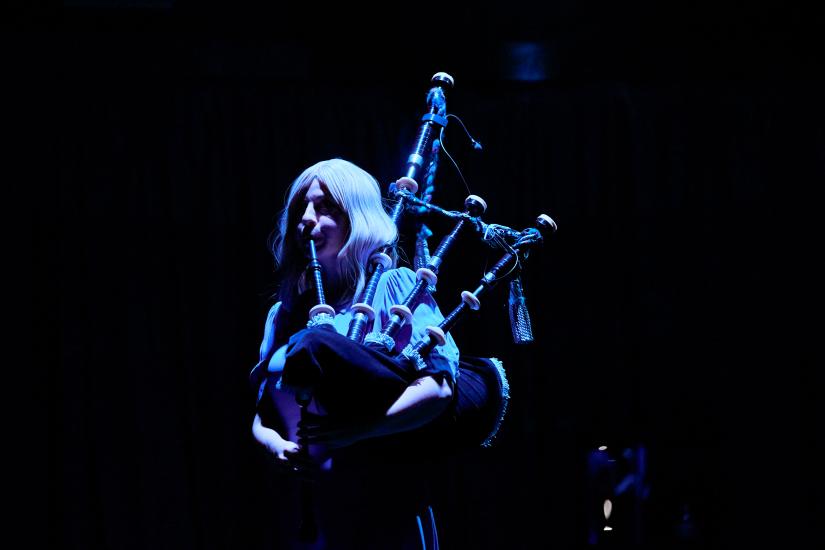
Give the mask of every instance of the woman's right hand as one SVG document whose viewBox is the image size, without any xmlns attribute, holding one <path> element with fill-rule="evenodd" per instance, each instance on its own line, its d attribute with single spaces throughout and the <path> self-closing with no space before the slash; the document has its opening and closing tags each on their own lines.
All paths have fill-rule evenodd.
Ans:
<svg viewBox="0 0 825 550">
<path fill-rule="evenodd" d="M 287 472 L 292 472 L 304 475 L 314 475 L 319 469 L 318 465 L 300 452 L 300 446 L 295 442 L 285 439 L 276 431 L 263 425 L 259 416 L 256 415 L 253 425 L 253 435 L 257 442 L 262 445 L 274 460 L 276 466 Z"/>
<path fill-rule="evenodd" d="M 297 443 L 285 439 L 276 431 L 263 425 L 260 416 L 256 414 L 253 423 L 252 430 L 255 440 L 264 447 L 269 454 L 273 457 L 278 465 L 287 466 L 292 458 L 297 458 L 300 447 Z"/>
<path fill-rule="evenodd" d="M 273 434 L 267 434 L 262 442 L 266 449 L 278 463 L 285 465 L 290 462 L 290 459 L 296 457 L 300 447 L 297 443 L 284 439 L 276 432 L 269 430 Z"/>
</svg>

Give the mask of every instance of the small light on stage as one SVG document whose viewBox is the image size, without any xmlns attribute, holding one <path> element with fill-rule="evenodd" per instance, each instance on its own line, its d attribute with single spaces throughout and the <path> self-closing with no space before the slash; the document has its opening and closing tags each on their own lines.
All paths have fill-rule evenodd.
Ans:
<svg viewBox="0 0 825 550">
<path fill-rule="evenodd" d="M 609 519 L 609 518 L 611 514 L 613 505 L 610 499 L 606 499 L 604 502 L 603 507 L 603 511 L 605 519 Z"/>
<path fill-rule="evenodd" d="M 606 526 L 602 529 L 605 531 L 612 531 L 612 527 L 608 526 Z"/>
<path fill-rule="evenodd" d="M 607 450 L 607 446 L 605 445 L 601 445 L 603 446 L 599 446 L 598 449 L 599 451 L 603 451 Z"/>
</svg>

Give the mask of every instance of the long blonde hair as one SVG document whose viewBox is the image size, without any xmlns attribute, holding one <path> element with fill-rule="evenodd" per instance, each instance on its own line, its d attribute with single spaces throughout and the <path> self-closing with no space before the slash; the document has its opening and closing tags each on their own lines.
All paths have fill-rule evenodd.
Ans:
<svg viewBox="0 0 825 550">
<path fill-rule="evenodd" d="M 367 264 L 370 256 L 381 246 L 390 245 L 390 255 L 395 266 L 396 259 L 395 246 L 398 236 L 397 229 L 385 209 L 378 183 L 374 177 L 351 162 L 338 158 L 317 162 L 303 171 L 293 182 L 288 192 L 285 208 L 281 211 L 276 233 L 270 245 L 281 280 L 279 294 L 279 299 L 289 306 L 297 295 L 304 290 L 304 274 L 307 261 L 302 248 L 296 238 L 296 228 L 304 209 L 303 199 L 313 180 L 317 179 L 327 190 L 331 197 L 347 218 L 346 239 L 337 257 L 339 268 L 335 274 L 325 274 L 324 278 L 339 294 L 336 306 L 342 306 L 347 301 L 359 298 L 365 285 Z"/>
</svg>

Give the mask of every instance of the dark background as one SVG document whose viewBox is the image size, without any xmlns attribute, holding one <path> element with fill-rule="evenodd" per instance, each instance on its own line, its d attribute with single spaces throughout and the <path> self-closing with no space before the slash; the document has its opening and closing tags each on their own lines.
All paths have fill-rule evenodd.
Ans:
<svg viewBox="0 0 825 550">
<path fill-rule="evenodd" d="M 518 348 L 510 340 L 504 287 L 454 331 L 463 353 L 502 358 L 510 378 L 512 401 L 495 446 L 448 462 L 448 480 L 437 506 L 444 548 L 571 548 L 585 545 L 605 492 L 586 471 L 594 447 L 606 444 L 618 476 L 630 466 L 629 453 L 646 452 L 645 482 L 616 497 L 615 532 L 596 531 L 598 544 L 726 546 L 756 540 L 795 545 L 819 536 L 821 430 L 813 407 L 823 385 L 818 363 L 807 352 L 820 314 L 813 301 L 818 205 L 815 192 L 825 181 L 825 137 L 822 17 L 794 6 L 616 3 L 551 2 L 540 8 L 512 2 L 497 8 L 424 7 L 358 9 L 312 5 L 265 10 L 242 3 L 72 1 L 58 11 L 30 9 L 9 20 L 4 39 L 24 102 L 12 105 L 12 117 L 28 121 L 20 139 L 33 153 L 28 173 L 33 184 L 36 351 L 48 397 L 48 537 L 53 548 L 275 548 L 279 521 L 278 483 L 249 433 L 254 404 L 247 384 L 276 282 L 266 244 L 288 185 L 305 166 L 338 155 L 366 168 L 385 185 L 401 175 L 433 73 L 446 70 L 457 82 L 447 104 L 485 149 L 476 153 L 453 120 L 445 142 L 473 191 L 488 201 L 487 221 L 525 228 L 543 211 L 556 219 L 560 230 L 532 258 L 524 279 L 537 342 Z M 447 261 L 436 297 L 446 311 L 498 255 L 469 242 Z M 434 202 L 458 210 L 467 191 L 453 166 L 442 160 Z"/>
</svg>

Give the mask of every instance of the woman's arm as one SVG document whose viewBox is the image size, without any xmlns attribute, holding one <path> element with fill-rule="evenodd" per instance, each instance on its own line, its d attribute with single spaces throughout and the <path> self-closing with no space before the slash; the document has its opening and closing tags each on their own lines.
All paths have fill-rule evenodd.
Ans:
<svg viewBox="0 0 825 550">
<path fill-rule="evenodd" d="M 282 302 L 278 302 L 270 308 L 265 325 L 264 334 L 259 353 L 259 362 L 250 374 L 250 382 L 258 387 L 258 400 L 261 400 L 264 386 L 263 381 L 266 375 L 267 364 L 272 354 L 275 344 L 275 321 Z M 297 444 L 283 438 L 277 431 L 263 425 L 260 417 L 257 413 L 253 419 L 252 432 L 254 439 L 277 459 L 286 463 L 289 459 L 289 455 L 294 454 L 299 448 Z"/>
<path fill-rule="evenodd" d="M 439 416 L 451 401 L 452 391 L 448 382 L 442 377 L 440 382 L 429 375 L 413 381 L 381 417 L 356 423 L 342 423 L 331 417 L 312 415 L 300 428 L 298 434 L 309 444 L 323 444 L 329 448 L 344 447 L 365 439 L 389 435 L 419 428 Z"/>
<path fill-rule="evenodd" d="M 418 379 L 409 385 L 401 395 L 390 407 L 383 418 L 377 420 L 370 437 L 387 435 L 417 428 L 424 425 L 441 414 L 450 402 L 452 395 L 452 391 L 446 379 L 442 378 L 440 382 L 429 375 Z"/>
</svg>

